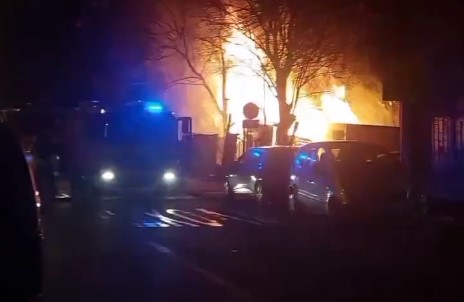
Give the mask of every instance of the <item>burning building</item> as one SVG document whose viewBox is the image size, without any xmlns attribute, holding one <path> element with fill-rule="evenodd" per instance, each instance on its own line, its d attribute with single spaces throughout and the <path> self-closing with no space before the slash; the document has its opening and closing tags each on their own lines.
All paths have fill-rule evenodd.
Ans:
<svg viewBox="0 0 464 302">
<path fill-rule="evenodd" d="M 262 125 L 274 126 L 281 122 L 277 93 L 270 77 L 272 70 L 263 70 L 263 66 L 268 60 L 264 52 L 250 36 L 236 28 L 228 28 L 219 40 L 205 42 L 204 38 L 198 39 L 197 30 L 205 30 L 200 25 L 203 21 L 191 18 L 183 24 L 176 22 L 162 28 L 169 31 L 169 42 L 174 43 L 165 47 L 170 53 L 164 69 L 168 79 L 175 79 L 166 93 L 166 99 L 175 100 L 172 104 L 176 111 L 193 117 L 195 121 L 195 132 L 212 133 L 224 135 L 224 131 L 242 135 L 243 107 L 246 103 L 253 102 L 261 109 L 257 118 Z M 294 75 L 290 74 L 286 91 L 288 102 L 295 120 L 288 130 L 288 134 L 311 141 L 328 139 L 331 125 L 341 123 L 398 126 L 398 113 L 392 104 L 382 102 L 381 84 L 374 79 L 344 82 L 329 76 L 321 76 L 314 79 L 319 89 L 314 91 L 314 85 L 301 86 L 297 94 L 294 82 Z M 217 53 L 205 51 L 212 43 Z"/>
</svg>

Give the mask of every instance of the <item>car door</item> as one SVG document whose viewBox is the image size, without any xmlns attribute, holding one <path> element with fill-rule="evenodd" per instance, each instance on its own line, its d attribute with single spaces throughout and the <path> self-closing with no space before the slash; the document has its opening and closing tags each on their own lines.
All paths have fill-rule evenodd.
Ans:
<svg viewBox="0 0 464 302">
<path fill-rule="evenodd" d="M 332 154 L 330 149 L 324 148 L 322 147 L 317 149 L 316 154 L 316 161 L 313 162 L 313 169 L 312 178 L 310 183 L 311 189 L 311 194 L 315 202 L 314 207 L 315 211 L 319 213 L 325 213 L 327 209 L 327 204 L 330 194 L 331 189 L 333 186 L 334 178 L 334 159 L 332 159 Z"/>
<path fill-rule="evenodd" d="M 231 166 L 228 172 L 227 179 L 227 181 L 231 189 L 235 192 L 237 187 L 240 182 L 239 172 L 243 163 L 245 154 L 242 154 Z"/>
<path fill-rule="evenodd" d="M 248 165 L 247 176 L 249 180 L 249 187 L 254 190 L 257 182 L 262 181 L 265 177 L 265 168 L 267 160 L 268 155 L 269 151 L 264 149 L 258 148 L 250 150 L 249 163 Z"/>
<path fill-rule="evenodd" d="M 314 164 L 317 160 L 317 148 L 312 148 L 303 150 L 297 155 L 296 160 L 296 173 L 297 195 L 298 200 L 311 211 L 314 210 L 317 203 L 316 200 L 317 196 L 315 192 L 314 182 L 315 178 Z"/>
<path fill-rule="evenodd" d="M 253 148 L 248 151 L 244 159 L 244 164 L 241 169 L 240 176 L 244 184 L 246 189 L 253 193 L 257 182 L 262 180 L 263 176 L 265 162 L 267 153 L 265 149 L 259 148 Z"/>
<path fill-rule="evenodd" d="M 242 155 L 238 159 L 234 165 L 231 172 L 228 177 L 230 186 L 232 187 L 235 193 L 241 194 L 252 193 L 250 178 L 252 166 L 252 156 L 251 154 L 252 150 L 249 150 Z"/>
</svg>

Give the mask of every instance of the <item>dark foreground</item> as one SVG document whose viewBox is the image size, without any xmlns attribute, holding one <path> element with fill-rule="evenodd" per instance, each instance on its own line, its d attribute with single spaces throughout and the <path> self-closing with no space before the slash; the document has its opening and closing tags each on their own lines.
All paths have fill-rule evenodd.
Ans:
<svg viewBox="0 0 464 302">
<path fill-rule="evenodd" d="M 45 302 L 103 301 L 319 301 L 462 301 L 464 238 L 463 228 L 447 221 L 432 219 L 420 226 L 403 225 L 387 226 L 376 223 L 349 226 L 343 225 L 335 226 L 320 218 L 312 217 L 290 219 L 269 214 L 245 204 L 226 207 L 218 200 L 206 200 L 183 197 L 167 200 L 155 200 L 134 196 L 130 198 L 106 200 L 100 203 L 91 200 L 56 203 L 47 216 L 45 226 L 46 233 L 45 248 L 46 259 Z"/>
</svg>

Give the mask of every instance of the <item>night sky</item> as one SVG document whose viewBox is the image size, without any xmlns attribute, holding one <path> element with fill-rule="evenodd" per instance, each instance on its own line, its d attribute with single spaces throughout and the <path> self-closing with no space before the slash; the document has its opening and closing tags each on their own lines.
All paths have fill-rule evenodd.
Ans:
<svg viewBox="0 0 464 302">
<path fill-rule="evenodd" d="M 54 84 L 62 70 L 60 70 L 61 62 L 65 61 L 76 41 L 76 22 L 79 18 L 81 13 L 81 4 L 79 0 L 53 1 L 48 0 L 42 1 L 20 0 L 18 1 L 2 2 L 1 7 L 1 60 L 1 102 L 21 103 L 27 101 L 35 101 L 52 97 Z"/>
<path fill-rule="evenodd" d="M 132 1 L 116 0 L 17 0 L 0 3 L 0 104 L 10 103 L 17 104 L 27 102 L 71 105 L 81 100 L 97 97 L 111 97 L 110 93 L 99 93 L 93 90 L 95 74 L 100 74 L 100 78 L 111 79 L 119 70 L 122 74 L 127 73 L 127 66 L 138 64 L 143 54 L 132 51 L 135 60 L 122 55 L 123 61 L 110 53 L 119 46 L 133 45 L 132 50 L 140 51 L 140 41 L 131 41 L 136 30 L 133 20 L 140 19 L 140 13 L 149 1 L 143 0 L 134 5 Z M 380 71 L 388 73 L 392 66 L 403 75 L 415 59 L 421 65 L 416 74 L 406 78 L 416 77 L 418 71 L 422 77 L 427 72 L 427 87 L 433 84 L 441 87 L 438 96 L 444 91 L 454 97 L 461 91 L 452 87 L 461 87 L 464 73 L 463 60 L 464 54 L 463 7 L 458 0 L 441 1 L 440 6 L 426 1 L 379 1 L 373 0 L 383 18 L 377 34 L 378 40 L 376 45 L 378 52 L 377 63 L 384 63 Z M 404 83 L 399 89 L 408 89 L 417 83 Z M 111 81 L 101 86 L 110 91 L 114 86 Z M 121 54 L 131 54 L 127 49 L 120 48 Z M 394 74 L 393 78 L 398 80 L 398 75 Z"/>
<path fill-rule="evenodd" d="M 125 78 L 133 67 L 140 65 L 146 56 L 143 52 L 146 46 L 140 38 L 147 5 L 151 1 L 139 0 L 135 5 L 132 1 L 120 0 L 47 0 L 43 1 L 20 0 L 4 5 L 1 9 L 0 59 L 1 67 L 0 103 L 20 104 L 28 102 L 46 105 L 75 106 L 78 102 L 96 99 L 111 99 L 122 93 L 116 89 L 125 85 L 130 86 L 130 79 Z"/>
</svg>

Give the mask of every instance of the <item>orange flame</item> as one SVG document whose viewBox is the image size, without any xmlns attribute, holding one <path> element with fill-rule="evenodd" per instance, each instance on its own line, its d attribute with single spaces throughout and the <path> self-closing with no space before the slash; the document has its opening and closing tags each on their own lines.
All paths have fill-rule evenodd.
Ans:
<svg viewBox="0 0 464 302">
<path fill-rule="evenodd" d="M 262 109 L 258 117 L 262 124 L 273 125 L 280 123 L 278 103 L 275 92 L 268 85 L 261 71 L 261 66 L 265 56 L 262 50 L 258 49 L 251 39 L 235 30 L 225 46 L 225 55 L 231 66 L 227 74 L 226 96 L 228 100 L 228 112 L 231 116 L 232 127 L 230 133 L 242 133 L 243 107 L 247 102 L 252 102 Z M 309 98 L 299 98 L 294 114 L 299 125 L 295 132 L 295 136 L 316 141 L 326 139 L 329 128 L 331 123 L 358 123 L 358 119 L 351 109 L 349 104 L 345 100 L 346 90 L 345 86 L 334 86 L 331 92 L 321 94 L 321 108 L 316 107 L 313 100 Z M 289 130 L 289 135 L 294 133 L 294 124 Z M 290 90 L 287 94 L 291 95 L 293 87 L 289 84 Z"/>
</svg>

